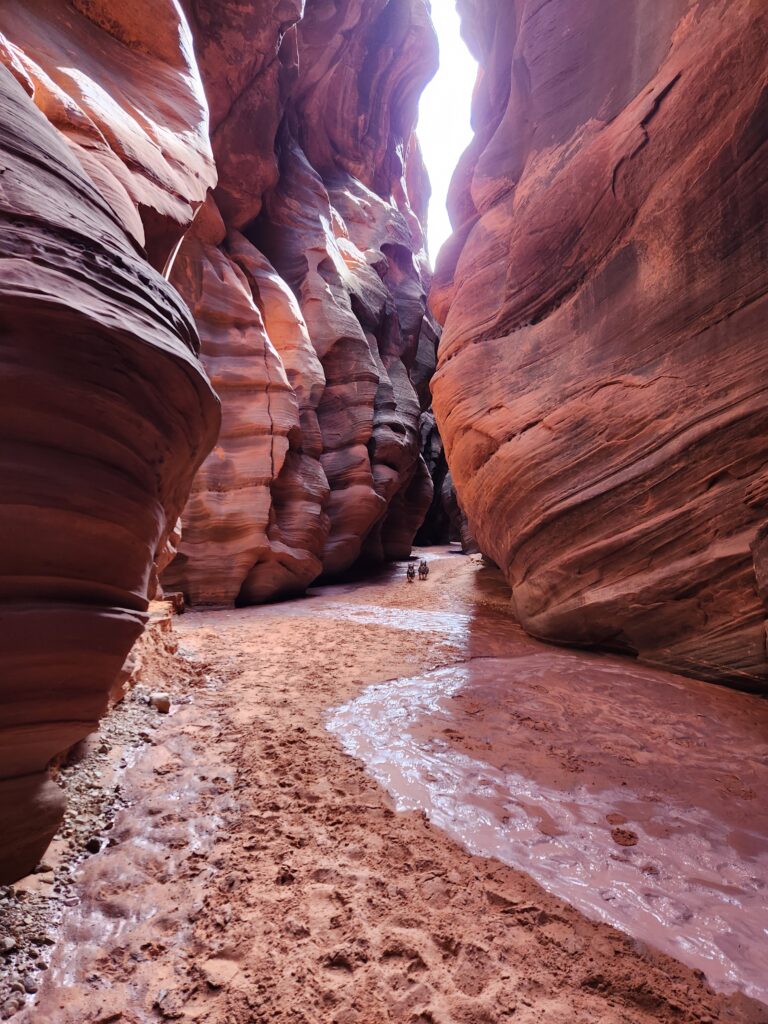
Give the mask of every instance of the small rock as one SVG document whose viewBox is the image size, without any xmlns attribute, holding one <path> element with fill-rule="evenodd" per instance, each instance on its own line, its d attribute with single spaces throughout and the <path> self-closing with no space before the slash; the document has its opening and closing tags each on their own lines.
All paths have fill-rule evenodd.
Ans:
<svg viewBox="0 0 768 1024">
<path fill-rule="evenodd" d="M 85 845 L 85 849 L 92 854 L 96 854 L 100 852 L 102 848 L 102 840 L 98 837 L 90 837 Z"/>
<path fill-rule="evenodd" d="M 17 945 L 15 938 L 11 936 L 3 936 L 0 940 L 0 953 L 6 954 L 16 949 Z"/>
<path fill-rule="evenodd" d="M 611 835 L 614 841 L 619 845 L 625 847 L 631 847 L 637 845 L 639 840 L 637 834 L 627 829 L 616 827 L 611 830 Z"/>
<path fill-rule="evenodd" d="M 238 964 L 228 959 L 211 958 L 202 965 L 202 972 L 206 982 L 211 989 L 218 989 L 224 987 L 233 979 L 240 969 Z"/>
<path fill-rule="evenodd" d="M 169 712 L 171 705 L 171 700 L 169 694 L 158 692 L 153 692 L 149 697 L 148 701 L 149 705 L 153 707 L 162 714 L 166 714 Z"/>
<path fill-rule="evenodd" d="M 50 873 L 54 871 L 54 867 L 46 862 L 41 862 L 34 868 L 34 873 L 39 874 L 46 873 Z"/>
<path fill-rule="evenodd" d="M 38 992 L 38 985 L 34 978 L 30 975 L 26 975 L 23 980 L 23 987 L 25 992 L 29 994 L 33 994 Z"/>
<path fill-rule="evenodd" d="M 13 979 L 9 987 L 11 992 L 24 993 L 24 986 L 22 982 L 17 979 Z"/>
</svg>

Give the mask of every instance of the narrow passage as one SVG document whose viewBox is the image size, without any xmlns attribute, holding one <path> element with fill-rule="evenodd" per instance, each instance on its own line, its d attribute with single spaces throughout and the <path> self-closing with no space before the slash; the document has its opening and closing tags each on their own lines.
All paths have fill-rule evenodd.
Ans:
<svg viewBox="0 0 768 1024">
<path fill-rule="evenodd" d="M 471 854 L 417 810 L 399 812 L 385 789 L 342 746 L 354 739 L 334 717 L 377 683 L 435 673 L 484 654 L 497 657 L 511 645 L 532 644 L 494 612 L 505 596 L 498 577 L 479 560 L 441 550 L 430 552 L 430 580 L 407 585 L 402 567 L 376 581 L 312 591 L 307 599 L 262 608 L 186 614 L 174 621 L 180 647 L 172 709 L 123 775 L 124 803 L 112 831 L 113 845 L 84 862 L 76 881 L 79 905 L 70 912 L 36 1005 L 19 1018 L 27 1024 L 135 1024 L 172 1020 L 227 1024 L 258 1022 L 365 1024 L 390 1021 L 418 1024 L 496 1024 L 502 1022 L 641 1024 L 662 1021 L 766 1021 L 764 1010 L 740 994 L 713 995 L 700 974 L 603 924 L 593 923 L 510 865 Z M 473 617 L 485 627 L 467 629 Z"/>
</svg>

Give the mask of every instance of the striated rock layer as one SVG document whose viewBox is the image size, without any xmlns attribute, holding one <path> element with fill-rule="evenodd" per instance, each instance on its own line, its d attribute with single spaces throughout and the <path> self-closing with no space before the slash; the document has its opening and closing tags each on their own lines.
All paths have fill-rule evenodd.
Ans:
<svg viewBox="0 0 768 1024">
<path fill-rule="evenodd" d="M 445 326 L 433 388 L 435 409 L 461 505 L 482 548 L 503 570 L 512 588 L 515 611 L 528 632 L 545 639 L 628 651 L 675 670 L 754 689 L 767 689 L 766 628 L 766 538 L 768 395 L 766 200 L 768 113 L 768 8 L 751 0 L 672 0 L 664 5 L 603 0 L 461 0 L 464 34 L 482 65 L 474 102 L 475 138 L 456 173 L 451 202 L 455 233 L 438 260 L 432 304 Z"/>
<path fill-rule="evenodd" d="M 432 484 L 420 452 L 418 425 L 435 359 L 436 330 L 426 309 L 429 275 L 422 230 L 428 186 L 413 132 L 419 94 L 437 62 L 427 0 L 220 0 L 6 0 L 0 7 L 0 214 L 3 491 L 0 500 L 0 658 L 3 743 L 0 748 L 0 881 L 30 868 L 55 829 L 62 799 L 45 775 L 50 758 L 91 730 L 143 621 L 159 577 L 194 603 L 254 603 L 302 591 L 316 576 L 344 571 L 358 560 L 405 556 L 431 498 Z M 201 342 L 202 363 L 223 401 L 223 417 L 197 354 Z"/>
<path fill-rule="evenodd" d="M 420 91 L 436 67 L 436 48 L 426 0 L 315 0 L 280 3 L 188 0 L 187 8 L 211 111 L 211 138 L 220 181 L 178 254 L 171 279 L 194 312 L 201 336 L 203 360 L 223 401 L 223 427 L 219 441 L 197 478 L 185 514 L 180 553 L 162 578 L 194 604 L 254 603 L 301 592 L 316 576 L 343 572 L 359 560 L 405 557 L 432 497 L 432 484 L 420 453 L 418 419 L 429 398 L 426 384 L 434 358 L 436 333 L 425 306 L 429 275 L 422 230 L 428 187 L 413 133 Z"/>
<path fill-rule="evenodd" d="M 206 131 L 205 101 L 191 59 L 190 39 L 173 2 L 134 3 L 121 19 L 107 2 L 7 1 L 0 8 L 0 451 L 3 484 L 0 490 L 0 881 L 13 880 L 33 867 L 60 821 L 64 796 L 47 778 L 49 760 L 92 730 L 106 705 L 110 688 L 144 623 L 155 557 L 160 558 L 187 496 L 193 475 L 216 438 L 219 404 L 197 360 L 198 340 L 189 311 L 160 273 L 215 177 Z"/>
</svg>

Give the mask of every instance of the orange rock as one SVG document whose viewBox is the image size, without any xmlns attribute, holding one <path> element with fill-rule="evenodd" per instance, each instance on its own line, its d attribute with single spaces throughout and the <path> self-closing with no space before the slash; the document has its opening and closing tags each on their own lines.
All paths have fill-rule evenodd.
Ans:
<svg viewBox="0 0 768 1024">
<path fill-rule="evenodd" d="M 198 340 L 192 319 L 176 293 L 141 254 L 137 244 L 144 234 L 157 265 L 180 237 L 213 172 L 207 138 L 198 131 L 205 105 L 186 61 L 168 59 L 166 30 L 184 39 L 179 20 L 168 22 L 174 4 L 159 4 L 152 40 L 162 52 L 136 42 L 130 17 L 123 38 L 114 20 L 109 32 L 77 10 L 54 3 L 11 3 L 0 8 L 0 318 L 0 427 L 3 485 L 0 491 L 0 881 L 12 880 L 32 869 L 55 831 L 63 810 L 63 793 L 47 779 L 49 760 L 93 730 L 131 645 L 143 629 L 153 560 L 162 552 L 185 501 L 194 472 L 213 443 L 219 425 L 218 403 L 197 359 Z M 142 94 L 155 74 L 166 90 L 162 97 Z"/>
<path fill-rule="evenodd" d="M 425 308 L 429 274 L 421 222 L 428 187 L 413 132 L 418 94 L 435 67 L 434 34 L 422 0 L 404 2 L 396 19 L 384 1 L 346 0 L 332 16 L 318 6 L 254 3 L 190 4 L 191 22 L 212 112 L 211 131 L 220 183 L 180 250 L 171 278 L 194 311 L 201 332 L 204 360 L 224 403 L 224 425 L 219 442 L 198 477 L 186 512 L 179 558 L 165 571 L 164 581 L 194 603 L 253 603 L 302 592 L 317 575 L 344 572 L 360 558 L 377 560 L 406 556 L 431 498 L 432 484 L 420 454 L 419 415 L 429 400 L 427 380 L 434 363 L 436 334 Z"/>
<path fill-rule="evenodd" d="M 628 652 L 681 672 L 764 691 L 768 674 L 765 631 L 765 501 L 768 490 L 764 452 L 768 382 L 764 188 L 768 10 L 748 0 L 664 3 L 649 20 L 641 1 L 467 2 L 462 4 L 466 34 L 482 65 L 473 107 L 476 135 L 455 176 L 451 203 L 457 232 L 441 253 L 431 300 L 445 327 L 433 389 L 435 409 L 459 498 L 481 548 L 505 571 L 521 623 L 536 637 Z"/>
<path fill-rule="evenodd" d="M 323 4 L 184 0 L 188 23 L 177 0 L 7 0 L 0 8 L 0 293 L 4 474 L 0 509 L 3 741 L 0 751 L 0 881 L 34 865 L 61 815 L 61 793 L 46 780 L 49 760 L 93 729 L 162 579 L 194 603 L 251 603 L 302 591 L 318 574 L 343 572 L 359 558 L 396 558 L 407 551 L 432 495 L 417 433 L 437 336 L 425 306 L 429 275 L 421 223 L 428 189 L 413 131 L 418 94 L 435 67 L 435 41 L 424 0 L 344 0 L 331 15 Z M 199 360 L 198 332 L 180 295 L 192 308 L 202 342 L 201 358 L 223 400 L 221 431 L 219 406 Z"/>
</svg>

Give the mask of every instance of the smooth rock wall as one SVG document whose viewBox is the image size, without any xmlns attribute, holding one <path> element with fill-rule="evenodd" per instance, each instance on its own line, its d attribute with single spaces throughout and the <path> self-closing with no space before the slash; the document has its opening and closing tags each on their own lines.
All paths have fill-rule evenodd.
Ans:
<svg viewBox="0 0 768 1024">
<path fill-rule="evenodd" d="M 204 361 L 224 402 L 224 426 L 220 440 L 197 478 L 185 515 L 180 554 L 162 577 L 167 588 L 180 589 L 193 604 L 255 603 L 302 592 L 317 576 L 342 573 L 359 560 L 405 558 L 432 497 L 431 482 L 419 450 L 419 414 L 430 401 L 425 380 L 434 364 L 436 332 L 425 306 L 430 277 L 422 227 L 429 187 L 413 132 L 419 93 L 436 67 L 436 44 L 425 0 L 346 0 L 281 4 L 224 2 L 215 7 L 191 0 L 187 5 L 211 112 L 211 137 L 220 183 L 182 246 L 171 277 L 199 320 Z"/>
<path fill-rule="evenodd" d="M 117 158 L 104 139 L 81 161 L 93 138 L 95 109 L 83 110 L 61 89 L 39 84 L 65 74 L 55 61 L 44 70 L 20 49 L 12 16 L 22 11 L 21 29 L 34 6 L 5 5 L 0 12 L 0 166 L 0 458 L 3 484 L 0 490 L 0 881 L 11 881 L 33 868 L 56 829 L 63 810 L 63 793 L 48 779 L 48 761 L 93 729 L 131 646 L 143 628 L 154 558 L 162 551 L 186 499 L 193 474 L 215 439 L 219 405 L 198 361 L 196 330 L 187 308 L 138 249 L 142 228 L 137 206 L 129 206 L 127 184 L 142 190 L 145 167 L 135 162 L 123 176 L 121 202 L 104 183 Z M 184 176 L 178 166 L 167 205 L 151 223 L 169 222 L 154 236 L 157 243 L 184 214 L 177 190 Z M 46 57 L 60 39 L 54 28 L 45 38 Z M 144 198 L 158 197 L 162 166 Z M 53 125 L 80 125 L 71 137 Z M 198 167 L 199 152 L 191 152 L 190 166 Z M 89 173 L 101 165 L 104 175 Z"/>
<path fill-rule="evenodd" d="M 768 498 L 768 262 L 766 258 L 766 179 L 768 175 L 768 7 L 752 0 L 627 0 L 619 5 L 608 0 L 461 0 L 465 36 L 482 64 L 474 102 L 475 138 L 455 174 L 451 202 L 455 233 L 439 257 L 431 304 L 445 326 L 433 388 L 434 406 L 459 499 L 480 546 L 506 573 L 519 621 L 537 637 L 628 652 L 677 671 L 762 691 L 766 688 L 766 502 Z"/>
<path fill-rule="evenodd" d="M 429 189 L 413 131 L 419 93 L 436 66 L 436 47 L 425 0 L 280 0 L 221 0 L 7 0 L 0 7 L 0 262 L 0 359 L 3 363 L 0 609 L 1 617 L 0 881 L 31 869 L 57 826 L 63 797 L 46 779 L 49 760 L 94 728 L 161 579 L 196 603 L 253 603 L 302 592 L 317 575 L 343 572 L 357 560 L 403 557 L 431 500 L 431 482 L 419 450 L 418 426 L 437 333 L 425 306 L 430 276 L 421 228 Z M 204 367 L 223 398 L 223 419 Z"/>
</svg>

